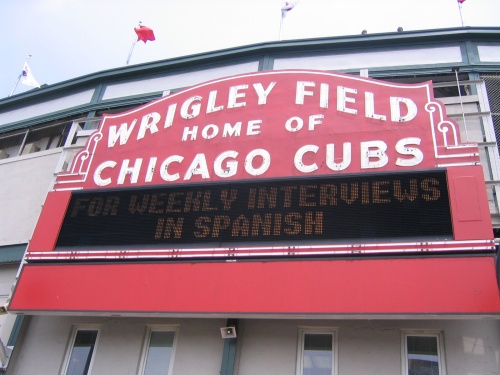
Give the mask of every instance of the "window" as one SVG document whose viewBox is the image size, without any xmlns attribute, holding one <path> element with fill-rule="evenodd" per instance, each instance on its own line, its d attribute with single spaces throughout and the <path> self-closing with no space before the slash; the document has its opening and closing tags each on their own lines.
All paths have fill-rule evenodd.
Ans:
<svg viewBox="0 0 500 375">
<path fill-rule="evenodd" d="M 65 370 L 62 374 L 69 375 L 85 375 L 89 374 L 93 358 L 93 355 L 97 340 L 98 334 L 98 330 L 94 329 L 75 329 L 73 335 L 74 339 L 72 340 L 73 344 L 69 356 L 66 361 Z"/>
<path fill-rule="evenodd" d="M 299 330 L 299 336 L 297 370 L 297 375 L 333 375 L 337 373 L 336 366 L 336 337 L 335 330 L 329 328 L 325 329 L 317 328 L 303 328 Z"/>
<path fill-rule="evenodd" d="M 173 358 L 175 345 L 176 331 L 176 327 L 170 327 L 166 328 L 152 328 L 149 330 L 147 335 L 141 368 L 142 369 L 141 375 L 167 375 L 171 374 L 173 365 Z"/>
<path fill-rule="evenodd" d="M 404 333 L 403 338 L 404 355 L 403 358 L 404 375 L 445 375 L 445 370 L 443 360 L 442 338 L 440 333 Z"/>
</svg>

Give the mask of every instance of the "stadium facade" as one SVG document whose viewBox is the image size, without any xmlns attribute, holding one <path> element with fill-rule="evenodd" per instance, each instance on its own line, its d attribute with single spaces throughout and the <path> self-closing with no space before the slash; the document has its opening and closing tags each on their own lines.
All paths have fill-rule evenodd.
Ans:
<svg viewBox="0 0 500 375">
<path fill-rule="evenodd" d="M 498 143 L 500 135 L 500 28 L 458 28 L 273 42 L 124 67 L 83 76 L 0 100 L 0 283 L 3 308 L 0 331 L 2 369 L 10 374 L 240 374 L 310 375 L 381 374 L 497 374 L 500 370 L 500 305 L 497 237 L 500 229 L 500 161 Z"/>
</svg>

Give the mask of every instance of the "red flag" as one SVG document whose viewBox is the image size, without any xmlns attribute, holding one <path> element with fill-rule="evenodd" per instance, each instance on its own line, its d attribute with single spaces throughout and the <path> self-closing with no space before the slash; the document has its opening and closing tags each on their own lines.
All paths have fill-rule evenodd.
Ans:
<svg viewBox="0 0 500 375">
<path fill-rule="evenodd" d="M 467 0 L 457 0 L 459 4 L 460 3 L 461 4 L 465 2 Z"/>
<path fill-rule="evenodd" d="M 148 41 L 154 41 L 155 39 L 154 33 L 153 30 L 145 26 L 139 26 L 139 28 L 134 28 L 135 31 L 138 37 L 137 41 L 141 40 L 145 43 Z"/>
</svg>

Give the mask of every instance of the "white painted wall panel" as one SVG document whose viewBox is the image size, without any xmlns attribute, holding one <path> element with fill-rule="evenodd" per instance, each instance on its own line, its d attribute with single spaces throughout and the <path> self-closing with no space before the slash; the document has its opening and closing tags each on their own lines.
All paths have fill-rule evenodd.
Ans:
<svg viewBox="0 0 500 375">
<path fill-rule="evenodd" d="M 500 62 L 500 46 L 478 46 L 479 58 L 480 56 L 480 61 L 485 62 Z"/>
<path fill-rule="evenodd" d="M 0 305 L 4 305 L 9 297 L 12 291 L 16 278 L 18 268 L 19 264 L 16 263 L 12 264 L 6 264 L 0 266 Z M 4 344 L 7 344 L 16 318 L 15 314 L 5 314 L 0 316 L 0 338 Z"/>
<path fill-rule="evenodd" d="M 62 149 L 54 149 L 0 161 L 0 246 L 24 243 L 28 243 L 30 239 L 53 178 L 53 174 L 60 156 Z"/>
<path fill-rule="evenodd" d="M 459 375 L 498 373 L 500 366 L 498 361 L 500 350 L 500 320 L 494 320 L 386 320 L 358 320 L 305 320 L 301 321 L 289 320 L 245 320 L 241 346 L 241 356 L 238 375 L 270 374 L 277 375 L 286 375 L 295 374 L 295 364 L 297 348 L 298 326 L 315 327 L 333 327 L 338 329 L 338 375 L 379 374 L 401 374 L 401 334 L 402 330 L 440 331 L 444 333 L 445 360 L 448 374 Z"/>
<path fill-rule="evenodd" d="M 415 49 L 375 52 L 340 54 L 323 56 L 317 56 L 275 59 L 274 66 L 274 70 L 287 69 L 306 69 L 329 70 L 359 69 L 368 68 L 437 64 L 462 62 L 462 57 L 459 45 L 452 47 L 444 47 Z"/>
<path fill-rule="evenodd" d="M 500 369 L 498 360 L 500 351 L 500 320 L 474 319 L 438 320 L 349 320 L 341 319 L 329 320 L 259 319 L 242 321 L 238 335 L 238 356 L 236 375 L 253 375 L 258 374 L 295 375 L 298 332 L 299 327 L 336 327 L 338 331 L 338 375 L 378 374 L 401 374 L 401 331 L 406 330 L 430 330 L 443 332 L 447 373 L 455 375 L 488 374 L 498 374 Z M 136 375 L 147 325 L 152 324 L 179 325 L 179 333 L 172 375 L 196 374 L 201 375 L 219 374 L 224 343 L 220 336 L 219 328 L 225 325 L 225 319 L 196 319 L 88 317 L 67 317 L 33 316 L 22 349 L 22 357 L 13 359 L 8 373 L 14 375 L 39 374 L 58 374 L 73 325 L 88 324 L 101 324 L 101 331 L 91 374 L 102 374 Z"/>
<path fill-rule="evenodd" d="M 33 316 L 26 336 L 22 345 L 22 356 L 17 361 L 14 357 L 9 366 L 9 374 L 16 375 L 39 374 L 59 374 L 73 326 L 100 325 L 100 333 L 92 367 L 91 374 L 100 375 L 116 374 L 125 375 L 137 375 L 147 326 L 166 324 L 179 326 L 176 353 L 174 360 L 173 375 L 197 374 L 202 375 L 220 374 L 220 369 L 224 343 L 221 337 L 219 328 L 225 326 L 225 319 L 199 319 L 195 320 L 177 319 L 147 319 L 143 318 L 129 319 L 108 317 L 98 318 L 50 316 Z"/>
<path fill-rule="evenodd" d="M 18 109 L 2 113 L 0 113 L 0 126 L 6 124 L 31 118 L 51 113 L 89 103 L 95 90 L 94 89 L 66 96 L 62 98 L 46 101 L 45 102 L 28 106 Z"/>
<path fill-rule="evenodd" d="M 107 87 L 103 96 L 103 100 L 142 94 L 192 86 L 201 83 L 218 78 L 245 73 L 254 72 L 258 70 L 258 61 L 246 63 L 216 68 L 189 72 L 185 73 L 143 80 L 112 85 Z"/>
</svg>

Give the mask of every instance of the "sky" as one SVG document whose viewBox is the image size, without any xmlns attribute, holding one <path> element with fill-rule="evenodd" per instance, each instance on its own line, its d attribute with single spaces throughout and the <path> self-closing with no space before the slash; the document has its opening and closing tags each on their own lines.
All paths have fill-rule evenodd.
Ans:
<svg viewBox="0 0 500 375">
<path fill-rule="evenodd" d="M 277 41 L 279 38 L 282 0 L 0 0 L 0 19 L 3 25 L 4 35 L 0 44 L 0 99 L 9 96 L 15 85 L 27 56 L 31 55 L 29 66 L 35 79 L 41 84 L 53 84 L 100 71 L 126 66 L 127 57 L 137 37 L 133 29 L 140 23 L 153 29 L 156 39 L 152 42 L 138 42 L 133 51 L 129 65 L 161 60 L 240 46 Z M 354 35 L 359 35 L 365 29 L 369 34 L 395 32 L 399 26 L 406 31 L 458 27 L 462 26 L 457 0 L 302 0 L 285 18 L 281 34 L 281 40 Z M 489 26 L 500 27 L 500 0 L 466 0 L 461 7 L 464 26 Z M 33 89 L 19 83 L 13 95 Z"/>
</svg>

